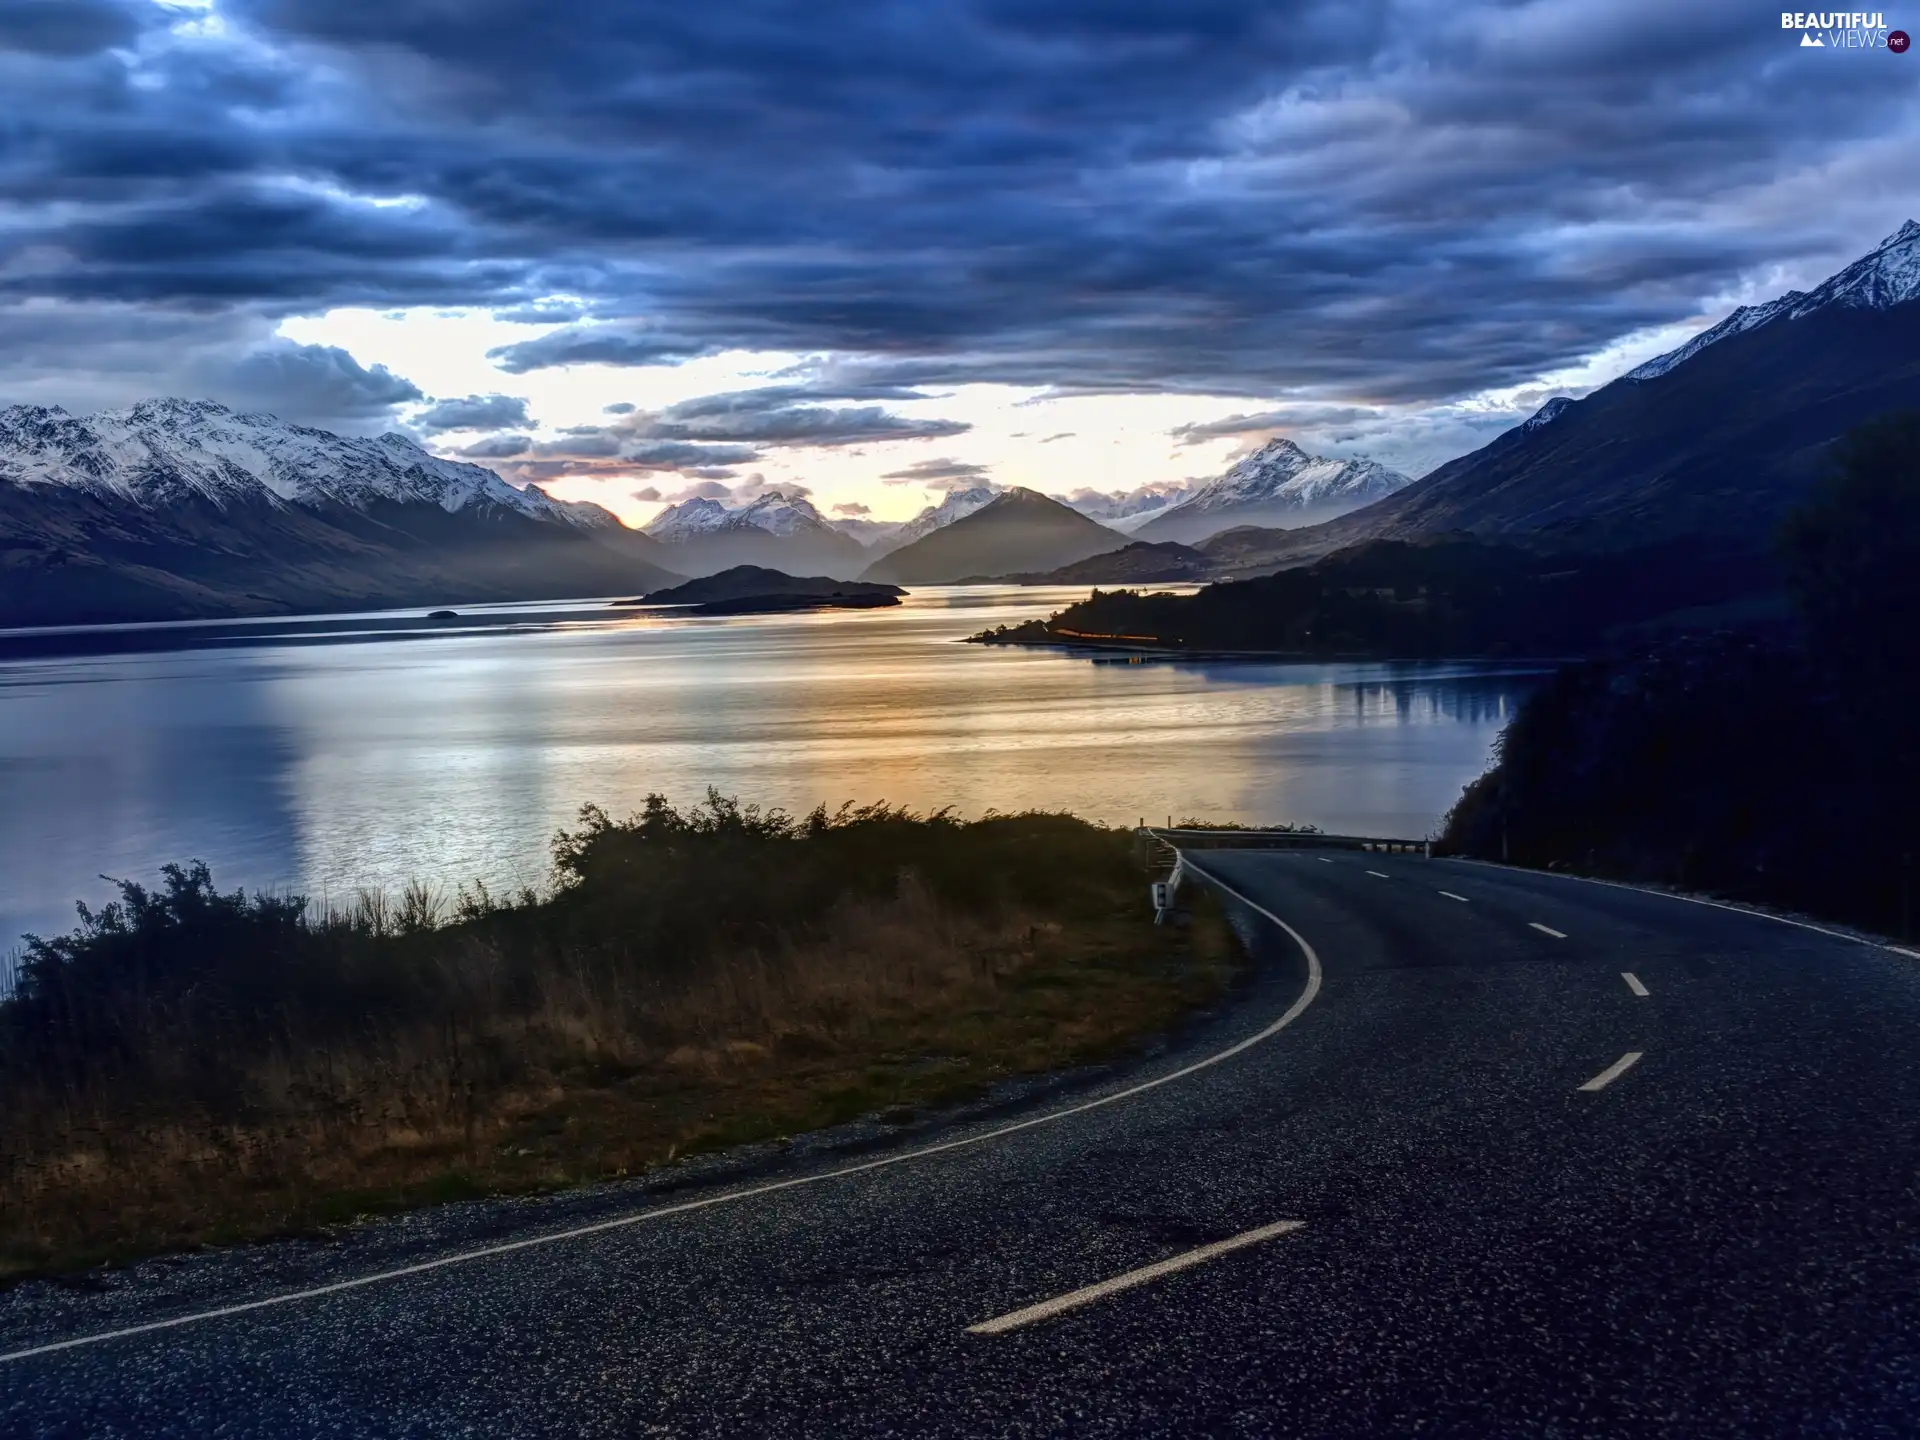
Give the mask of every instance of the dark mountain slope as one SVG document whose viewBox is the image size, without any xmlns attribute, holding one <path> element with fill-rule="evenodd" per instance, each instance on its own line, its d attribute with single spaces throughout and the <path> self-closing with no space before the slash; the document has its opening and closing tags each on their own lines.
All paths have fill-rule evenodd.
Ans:
<svg viewBox="0 0 1920 1440">
<path fill-rule="evenodd" d="M 949 583 L 972 577 L 1048 571 L 1127 545 L 1128 538 L 1037 492 L 1016 487 L 1001 494 L 980 509 L 878 559 L 862 574 L 865 580 L 910 584 Z"/>
<path fill-rule="evenodd" d="M 207 402 L 170 398 L 80 417 L 51 406 L 0 408 L 0 627 L 149 620 L 482 601 L 560 598 L 632 591 L 680 578 L 660 562 L 662 548 L 597 506 L 556 501 L 536 488 L 515 488 L 484 467 L 434 457 L 406 436 L 346 437 Z"/>
<path fill-rule="evenodd" d="M 346 506 L 304 507 L 245 498 L 220 504 L 196 496 L 158 510 L 132 506 L 102 492 L 73 487 L 0 483 L 0 627 L 171 619 L 594 595 L 648 588 L 679 578 L 652 558 L 659 550 L 635 531 L 556 524 L 503 510 L 444 511 L 435 506 L 377 501 L 360 510 Z"/>
<path fill-rule="evenodd" d="M 1680 349 L 1578 401 L 1556 400 L 1534 418 L 1384 500 L 1327 523 L 1298 531 L 1229 531 L 1202 544 L 1228 574 L 1314 559 L 1369 539 L 1413 539 L 1462 530 L 1563 549 L 1596 550 L 1699 534 L 1766 545 L 1786 512 L 1805 497 L 1833 440 L 1874 415 L 1920 403 L 1920 227 L 1910 223 L 1874 252 L 1807 295 L 1793 294 L 1741 313 Z"/>
</svg>

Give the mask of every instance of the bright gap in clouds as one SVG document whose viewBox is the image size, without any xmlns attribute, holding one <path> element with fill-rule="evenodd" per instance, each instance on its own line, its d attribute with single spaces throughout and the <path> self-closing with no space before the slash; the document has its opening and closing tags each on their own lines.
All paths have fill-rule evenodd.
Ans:
<svg viewBox="0 0 1920 1440">
<path fill-rule="evenodd" d="M 1314 453 L 1366 455 L 1413 475 L 1479 446 L 1557 394 L 1582 394 L 1685 339 L 1700 327 L 1692 323 L 1626 337 L 1580 362 L 1524 384 L 1424 408 L 1345 403 L 1333 396 L 1252 397 L 1146 393 L 1062 395 L 995 383 L 923 388 L 926 399 L 886 401 L 884 409 L 909 419 L 957 421 L 970 427 L 956 436 L 834 445 L 761 446 L 758 458 L 729 466 L 731 487 L 802 486 L 825 514 L 836 504 L 864 505 L 874 519 L 907 519 L 939 497 L 939 488 L 890 476 L 936 460 L 983 468 L 989 482 L 1065 495 L 1084 489 L 1110 493 L 1185 483 L 1215 475 L 1272 434 L 1286 434 Z M 341 347 L 365 365 L 383 364 L 436 399 L 498 394 L 524 399 L 535 424 L 524 431 L 538 442 L 565 442 L 567 429 L 618 425 L 613 405 L 652 411 L 699 397 L 793 383 L 793 370 L 808 358 L 788 353 L 736 351 L 669 364 L 631 368 L 589 362 L 511 375 L 492 363 L 487 352 L 548 333 L 557 326 L 500 319 L 484 310 L 339 310 L 283 321 L 279 333 L 297 342 Z M 632 525 L 644 525 L 698 477 L 585 457 L 538 481 L 553 495 L 601 504 Z M 1338 421 L 1316 418 L 1182 443 L 1181 429 L 1289 409 L 1301 412 L 1343 410 Z M 484 433 L 468 430 L 425 437 L 436 452 L 453 456 Z M 513 477 L 513 461 L 496 461 L 495 467 Z M 824 400 L 821 405 L 872 403 Z"/>
</svg>

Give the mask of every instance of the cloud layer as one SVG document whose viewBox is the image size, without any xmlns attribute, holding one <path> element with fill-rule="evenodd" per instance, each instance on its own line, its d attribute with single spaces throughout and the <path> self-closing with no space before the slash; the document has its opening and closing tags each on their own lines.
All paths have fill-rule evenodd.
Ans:
<svg viewBox="0 0 1920 1440">
<path fill-rule="evenodd" d="M 843 445 L 958 434 L 960 422 L 903 416 L 890 406 L 911 387 L 986 381 L 1078 391 L 1171 391 L 1260 397 L 1247 421 L 1296 405 L 1428 404 L 1527 381 L 1639 328 L 1678 321 L 1780 265 L 1783 284 L 1831 271 L 1920 205 L 1913 62 L 1898 56 L 1799 52 L 1750 4 L 1569 0 L 1417 6 L 1374 0 L 898 0 L 579 1 L 558 25 L 549 0 L 431 0 L 222 0 L 213 13 L 128 0 L 0 4 L 0 169 L 11 202 L 0 219 L 0 334 L 31 333 L 35 360 L 0 347 L 0 383 L 20 399 L 187 386 L 367 427 L 421 398 L 404 378 L 268 342 L 277 319 L 342 306 L 469 306 L 560 327 L 495 353 L 507 373 L 586 362 L 647 366 L 740 349 L 840 358 L 868 393 L 733 397 L 671 407 L 614 439 L 722 446 Z M 525 415 L 474 420 L 516 434 Z"/>
</svg>

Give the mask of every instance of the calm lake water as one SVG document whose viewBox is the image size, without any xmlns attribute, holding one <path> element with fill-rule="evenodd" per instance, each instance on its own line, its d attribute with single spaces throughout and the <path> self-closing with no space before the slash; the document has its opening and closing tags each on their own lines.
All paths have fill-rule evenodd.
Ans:
<svg viewBox="0 0 1920 1440">
<path fill-rule="evenodd" d="M 1198 816 L 1247 822 L 1308 821 L 1336 832 L 1422 837 L 1487 761 L 1491 745 L 1533 679 L 1521 669 L 1471 664 L 1125 663 L 954 643 L 982 627 L 1050 612 L 1086 592 L 987 586 L 923 590 L 895 610 L 770 617 L 696 618 L 606 609 L 597 602 L 472 609 L 432 626 L 408 614 L 112 631 L 110 645 L 167 643 L 171 649 L 0 660 L 0 951 L 22 932 L 68 929 L 75 900 L 109 897 L 102 873 L 148 881 L 165 861 L 205 858 L 222 886 L 279 887 L 334 900 L 420 878 L 449 887 L 478 876 L 494 886 L 543 883 L 550 836 L 589 801 L 623 816 L 653 790 L 692 803 L 711 785 L 742 798 L 797 809 L 876 799 L 959 811 L 1065 809 L 1113 823 Z"/>
</svg>

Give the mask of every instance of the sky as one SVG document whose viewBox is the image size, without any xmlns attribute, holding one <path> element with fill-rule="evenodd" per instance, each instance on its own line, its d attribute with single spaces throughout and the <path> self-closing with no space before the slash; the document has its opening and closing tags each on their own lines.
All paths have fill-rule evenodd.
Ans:
<svg viewBox="0 0 1920 1440">
<path fill-rule="evenodd" d="M 1179 486 L 1280 434 L 1319 454 L 1367 455 L 1414 475 L 1485 442 L 1556 394 L 1582 394 L 1746 303 L 1818 282 L 1920 211 L 1920 55 L 1800 44 L 1776 10 L 1707 0 L 1247 4 L 1232 0 L 810 0 L 0 0 L 0 403 L 61 404 L 75 414 L 165 393 L 204 397 L 351 434 L 403 430 L 430 447 L 643 522 L 672 500 L 804 489 L 825 513 L 904 519 L 952 486 L 1021 484 L 1057 494 Z"/>
</svg>

